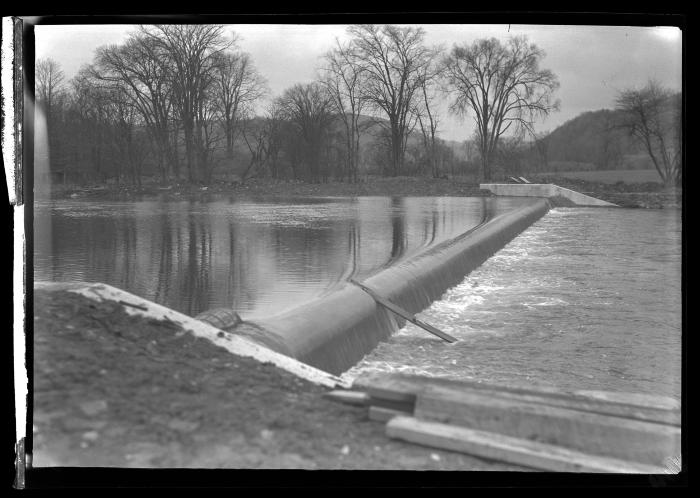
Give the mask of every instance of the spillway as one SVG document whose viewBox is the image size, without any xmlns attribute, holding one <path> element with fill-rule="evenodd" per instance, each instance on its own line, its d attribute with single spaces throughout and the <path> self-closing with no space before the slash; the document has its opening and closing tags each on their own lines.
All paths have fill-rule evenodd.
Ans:
<svg viewBox="0 0 700 498">
<path fill-rule="evenodd" d="M 236 332 L 252 339 L 274 350 L 331 373 L 338 374 L 350 368 L 385 339 L 404 325 L 405 321 L 376 303 L 372 297 L 355 285 L 347 283 L 329 294 L 272 317 L 247 321 L 236 328 Z M 547 212 L 551 206 L 547 199 L 533 199 L 533 201 L 514 209 L 495 215 L 487 210 L 480 224 L 462 234 L 431 247 L 412 257 L 399 262 L 367 278 L 363 283 L 380 295 L 412 313 L 420 312 L 452 286 L 458 284 L 465 276 Z"/>
</svg>

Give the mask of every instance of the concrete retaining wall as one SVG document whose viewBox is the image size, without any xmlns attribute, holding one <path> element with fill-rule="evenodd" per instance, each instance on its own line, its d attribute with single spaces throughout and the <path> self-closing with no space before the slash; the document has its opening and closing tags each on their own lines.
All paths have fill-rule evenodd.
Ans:
<svg viewBox="0 0 700 498">
<path fill-rule="evenodd" d="M 378 344 L 404 325 L 404 320 L 380 306 L 364 291 L 349 282 L 345 287 L 329 295 L 268 319 L 245 323 L 235 329 L 235 333 L 241 333 L 275 350 L 333 374 L 339 374 L 357 363 Z M 429 249 L 419 255 L 389 268 L 365 280 L 364 284 L 412 313 L 418 313 L 442 296 L 447 289 L 461 282 L 465 276 L 547 212 L 551 206 L 547 200 L 541 199 L 493 218 L 474 230 Z"/>
<path fill-rule="evenodd" d="M 553 184 L 480 184 L 481 189 L 488 190 L 498 196 L 510 196 L 541 197 L 545 198 L 558 197 L 564 197 L 579 206 L 616 207 L 618 205 L 605 201 Z"/>
</svg>

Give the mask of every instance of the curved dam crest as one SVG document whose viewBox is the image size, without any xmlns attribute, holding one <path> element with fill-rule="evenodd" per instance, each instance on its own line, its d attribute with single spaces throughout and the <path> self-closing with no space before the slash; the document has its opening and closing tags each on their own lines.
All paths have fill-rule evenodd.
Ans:
<svg viewBox="0 0 700 498">
<path fill-rule="evenodd" d="M 330 294 L 269 318 L 245 322 L 237 326 L 234 331 L 276 351 L 333 374 L 340 374 L 355 365 L 381 341 L 385 340 L 404 325 L 406 321 L 376 303 L 373 298 L 357 286 L 349 283 Z M 532 203 L 496 216 L 483 222 L 473 229 L 386 269 L 364 280 L 363 284 L 411 313 L 418 313 L 442 296 L 446 290 L 462 281 L 464 277 L 533 223 L 546 214 L 551 206 L 547 199 L 533 199 Z"/>
</svg>

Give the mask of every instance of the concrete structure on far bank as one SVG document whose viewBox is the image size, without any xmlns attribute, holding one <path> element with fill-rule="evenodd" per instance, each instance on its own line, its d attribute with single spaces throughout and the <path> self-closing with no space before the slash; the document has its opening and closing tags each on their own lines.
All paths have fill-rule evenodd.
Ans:
<svg viewBox="0 0 700 498">
<path fill-rule="evenodd" d="M 615 204 L 605 201 L 553 184 L 500 184 L 489 183 L 480 185 L 481 190 L 488 190 L 497 196 L 533 197 L 550 198 L 564 198 L 579 206 L 612 207 L 620 207 Z"/>
</svg>

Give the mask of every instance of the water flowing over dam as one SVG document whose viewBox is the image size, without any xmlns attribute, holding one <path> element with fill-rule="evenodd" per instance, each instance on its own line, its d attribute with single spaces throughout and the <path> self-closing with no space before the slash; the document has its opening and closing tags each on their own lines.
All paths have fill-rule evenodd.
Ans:
<svg viewBox="0 0 700 498">
<path fill-rule="evenodd" d="M 237 331 L 267 345 L 275 350 L 332 373 L 341 373 L 355 364 L 381 341 L 403 326 L 405 321 L 379 305 L 364 291 L 351 283 L 328 295 L 271 318 L 259 320 L 237 327 Z M 518 208 L 494 216 L 487 209 L 481 223 L 461 235 L 429 248 L 415 256 L 392 266 L 366 279 L 364 283 L 378 294 L 412 313 L 419 312 L 488 258 L 549 210 L 548 200 L 536 199 Z"/>
<path fill-rule="evenodd" d="M 674 210 L 659 210 L 604 208 L 554 208 L 425 309 L 417 317 L 458 339 L 458 343 L 446 344 L 410 323 L 379 345 L 343 376 L 352 379 L 365 374 L 400 373 L 524 387 L 538 386 L 566 390 L 587 389 L 637 393 L 681 399 L 682 355 L 682 214 Z"/>
<path fill-rule="evenodd" d="M 410 198 L 368 197 L 280 200 L 203 199 L 180 201 L 101 202 L 67 201 L 39 204 L 35 210 L 34 280 L 103 282 L 192 317 L 208 310 L 224 308 L 240 314 L 244 321 L 232 331 L 272 350 L 349 379 L 360 371 L 404 372 L 511 383 L 536 381 L 553 387 L 586 385 L 676 396 L 680 329 L 680 213 L 612 208 L 555 208 L 546 216 L 548 201 L 530 198 Z M 350 281 L 358 281 L 459 341 L 451 345 L 394 315 Z"/>
<path fill-rule="evenodd" d="M 412 313 L 419 312 L 548 210 L 547 200 L 526 198 L 382 197 L 250 200 L 214 198 L 179 201 L 154 200 L 100 203 L 73 201 L 37 203 L 35 214 L 35 280 L 104 282 L 192 316 L 217 308 L 227 308 L 238 312 L 245 321 L 235 331 L 271 348 L 333 373 L 345 371 L 401 326 L 404 321 L 376 304 L 370 296 L 347 281 L 355 278 Z"/>
<path fill-rule="evenodd" d="M 34 276 L 36 280 L 101 282 L 118 287 L 191 316 L 216 308 L 230 308 L 246 319 L 266 317 L 283 312 L 333 291 L 350 278 L 362 280 L 427 248 L 458 236 L 480 223 L 487 212 L 495 215 L 529 203 L 529 199 L 433 197 L 398 197 L 243 199 L 226 196 L 209 196 L 188 199 L 92 202 L 87 200 L 36 202 L 34 221 Z"/>
</svg>

